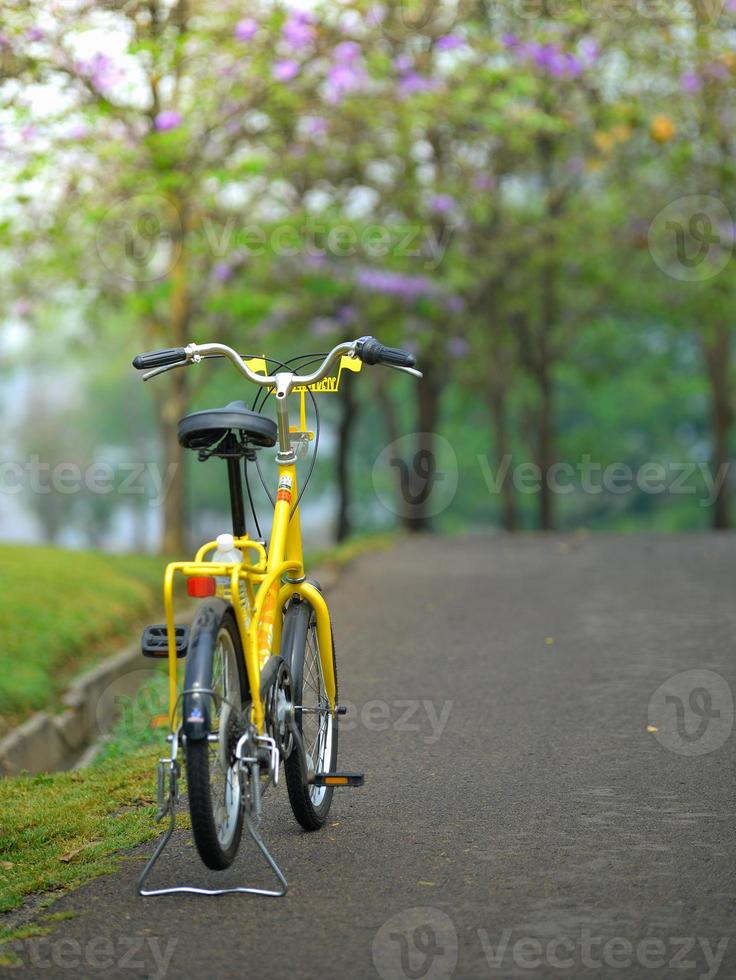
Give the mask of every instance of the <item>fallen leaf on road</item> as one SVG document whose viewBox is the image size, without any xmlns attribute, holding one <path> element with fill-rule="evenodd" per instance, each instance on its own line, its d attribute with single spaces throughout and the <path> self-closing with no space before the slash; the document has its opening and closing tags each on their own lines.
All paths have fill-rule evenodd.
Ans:
<svg viewBox="0 0 736 980">
<path fill-rule="evenodd" d="M 658 732 L 659 729 L 655 726 L 651 725 L 647 725 L 646 727 L 646 731 L 650 733 L 654 733 Z"/>
<path fill-rule="evenodd" d="M 432 881 L 427 881 L 419 880 L 417 885 L 432 887 L 434 887 L 436 883 Z"/>
<path fill-rule="evenodd" d="M 554 644 L 554 638 L 548 636 L 547 638 L 546 636 L 544 641 L 547 646 L 550 646 Z"/>
</svg>

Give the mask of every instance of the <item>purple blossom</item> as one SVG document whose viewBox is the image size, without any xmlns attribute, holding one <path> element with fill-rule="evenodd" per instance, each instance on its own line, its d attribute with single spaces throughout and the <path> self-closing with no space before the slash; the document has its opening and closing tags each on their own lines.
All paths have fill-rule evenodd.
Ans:
<svg viewBox="0 0 736 980">
<path fill-rule="evenodd" d="M 438 87 L 438 81 L 427 78 L 414 71 L 410 71 L 401 78 L 397 86 L 397 90 L 400 96 L 405 97 L 420 93 L 435 91 Z"/>
<path fill-rule="evenodd" d="M 520 42 L 516 39 L 511 46 L 519 57 L 532 62 L 539 68 L 553 77 L 561 78 L 578 76 L 582 73 L 584 66 L 582 61 L 570 53 L 563 50 L 558 44 L 551 42 L 542 44 L 536 41 Z"/>
<path fill-rule="evenodd" d="M 35 27 L 26 31 L 25 36 L 28 41 L 31 42 L 41 41 L 44 38 L 45 34 L 43 30 L 37 27 Z"/>
<path fill-rule="evenodd" d="M 226 262 L 217 262 L 214 266 L 212 272 L 214 280 L 219 283 L 225 283 L 231 278 L 233 271 L 232 265 Z"/>
<path fill-rule="evenodd" d="M 353 323 L 357 320 L 357 311 L 353 306 L 346 304 L 339 309 L 337 313 L 337 319 L 340 325 L 347 326 Z"/>
<path fill-rule="evenodd" d="M 155 117 L 154 124 L 156 130 L 160 132 L 170 131 L 177 128 L 182 123 L 182 117 L 179 112 L 172 110 L 164 110 Z"/>
<path fill-rule="evenodd" d="M 259 26 L 257 22 L 254 18 L 248 17 L 239 21 L 236 25 L 234 31 L 234 35 L 237 40 L 244 42 L 248 42 L 254 37 L 258 30 Z"/>
<path fill-rule="evenodd" d="M 308 136 L 318 136 L 323 135 L 327 132 L 328 126 L 327 120 L 323 117 L 317 116 L 312 116 L 303 118 L 304 130 Z"/>
<path fill-rule="evenodd" d="M 600 46 L 597 40 L 592 37 L 585 37 L 580 42 L 578 46 L 578 50 L 581 58 L 585 65 L 589 67 L 596 63 L 600 56 Z"/>
<path fill-rule="evenodd" d="M 109 90 L 122 81 L 123 75 L 120 69 L 115 65 L 110 57 L 102 53 L 96 53 L 91 59 L 77 63 L 77 71 L 88 78 L 94 89 L 102 93 Z"/>
<path fill-rule="evenodd" d="M 455 336 L 449 339 L 447 346 L 448 352 L 452 358 L 459 359 L 467 355 L 470 349 L 468 342 L 463 337 Z"/>
<path fill-rule="evenodd" d="M 411 70 L 413 63 L 413 59 L 407 53 L 402 53 L 394 59 L 393 64 L 396 70 L 401 74 L 403 74 Z"/>
<path fill-rule="evenodd" d="M 397 297 L 407 301 L 414 301 L 420 298 L 438 295 L 439 289 L 435 282 L 426 276 L 402 274 L 384 270 L 365 267 L 357 271 L 356 280 L 358 286 L 369 291 Z"/>
<path fill-rule="evenodd" d="M 336 322 L 332 319 L 328 317 L 319 317 L 313 319 L 310 323 L 310 330 L 315 337 L 324 337 L 333 335 L 336 331 Z"/>
<path fill-rule="evenodd" d="M 31 125 L 27 125 L 21 129 L 21 139 L 25 142 L 29 142 L 33 140 L 37 135 L 37 130 L 35 126 Z"/>
<path fill-rule="evenodd" d="M 296 51 L 301 50 L 311 44 L 315 36 L 315 30 L 311 23 L 312 17 L 304 12 L 293 12 L 286 21 L 282 29 L 282 37 L 291 49 Z"/>
<path fill-rule="evenodd" d="M 686 71 L 681 75 L 680 82 L 683 91 L 689 94 L 697 93 L 702 88 L 702 81 L 699 75 L 693 71 Z"/>
<path fill-rule="evenodd" d="M 278 61 L 274 64 L 273 73 L 275 79 L 282 82 L 287 82 L 293 80 L 298 74 L 300 70 L 300 66 L 297 61 L 284 59 Z"/>
<path fill-rule="evenodd" d="M 362 55 L 362 51 L 360 46 L 357 42 L 351 41 L 344 41 L 335 46 L 333 53 L 333 57 L 336 64 L 345 65 L 351 65 L 358 61 Z"/>
<path fill-rule="evenodd" d="M 501 38 L 502 44 L 506 47 L 510 48 L 514 48 L 518 46 L 519 42 L 518 36 L 512 33 L 504 33 Z"/>
<path fill-rule="evenodd" d="M 366 24 L 371 27 L 378 26 L 383 21 L 385 13 L 383 7 L 379 4 L 373 4 L 366 13 L 365 20 Z"/>
<path fill-rule="evenodd" d="M 485 174 L 476 174 L 473 179 L 473 186 L 480 191 L 490 191 L 494 189 L 495 185 L 495 180 L 491 175 Z"/>
<path fill-rule="evenodd" d="M 727 0 L 726 7 L 729 12 L 736 12 L 736 0 Z"/>
<path fill-rule="evenodd" d="M 6 48 L 10 48 L 10 41 L 4 33 L 0 32 L 0 49 Z"/>
<path fill-rule="evenodd" d="M 465 301 L 459 295 L 451 295 L 446 302 L 447 311 L 453 314 L 461 314 L 465 309 Z"/>
<path fill-rule="evenodd" d="M 339 104 L 345 96 L 361 87 L 367 79 L 367 75 L 362 66 L 354 64 L 335 64 L 329 71 L 326 82 L 326 100 L 332 104 Z"/>
<path fill-rule="evenodd" d="M 72 127 L 68 135 L 69 139 L 76 141 L 85 139 L 91 133 L 90 127 L 84 123 L 79 123 Z"/>
<path fill-rule="evenodd" d="M 442 193 L 435 196 L 430 203 L 431 210 L 437 214 L 445 214 L 455 209 L 457 203 L 454 197 L 446 193 Z"/>
<path fill-rule="evenodd" d="M 436 49 L 439 51 L 450 51 L 458 49 L 464 45 L 464 40 L 456 34 L 448 34 L 438 39 L 436 43 Z"/>
<path fill-rule="evenodd" d="M 727 66 L 723 62 L 715 61 L 705 65 L 703 69 L 703 74 L 708 78 L 714 80 L 721 80 L 727 77 L 729 73 Z"/>
</svg>

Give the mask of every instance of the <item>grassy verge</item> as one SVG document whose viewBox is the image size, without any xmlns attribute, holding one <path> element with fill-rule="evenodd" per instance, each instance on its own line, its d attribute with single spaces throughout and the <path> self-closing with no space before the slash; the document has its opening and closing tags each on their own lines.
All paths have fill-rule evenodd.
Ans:
<svg viewBox="0 0 736 980">
<path fill-rule="evenodd" d="M 116 765 L 63 773 L 0 780 L 0 810 L 3 814 L 3 830 L 0 848 L 0 911 L 4 912 L 19 906 L 25 896 L 55 890 L 64 891 L 116 868 L 115 852 L 153 838 L 160 829 L 152 820 L 155 810 L 153 769 L 156 753 L 149 748 L 118 759 Z"/>
<path fill-rule="evenodd" d="M 0 913 L 19 907 L 27 895 L 66 891 L 115 869 L 119 851 L 155 838 L 162 828 L 154 822 L 155 804 L 155 766 L 164 745 L 165 731 L 150 728 L 150 718 L 165 709 L 166 677 L 164 670 L 153 670 L 151 681 L 123 706 L 120 719 L 91 769 L 40 776 L 25 776 L 0 780 L 0 812 L 3 816 L 0 843 Z M 363 536 L 312 557 L 308 565 L 340 568 L 363 553 L 389 547 L 397 542 L 397 535 Z M 2 965 L 2 943 L 18 937 L 17 932 L 0 933 L 0 965 Z M 137 560 L 146 563 L 148 559 L 129 559 L 128 569 L 135 569 Z M 150 559 L 156 566 L 157 584 L 161 566 L 160 560 Z"/>
<path fill-rule="evenodd" d="M 49 706 L 67 685 L 72 672 L 115 649 L 122 639 L 129 640 L 133 626 L 159 603 L 163 564 L 163 559 L 149 556 L 111 556 L 43 547 L 1 545 L 0 565 L 3 569 L 3 587 L 0 593 L 0 635 L 3 639 L 0 651 L 0 734 L 31 712 Z"/>
</svg>

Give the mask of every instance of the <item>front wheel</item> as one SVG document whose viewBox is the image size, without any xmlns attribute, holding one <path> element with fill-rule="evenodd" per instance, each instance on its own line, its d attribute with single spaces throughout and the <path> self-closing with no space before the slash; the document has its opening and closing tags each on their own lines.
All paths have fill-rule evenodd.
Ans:
<svg viewBox="0 0 736 980">
<path fill-rule="evenodd" d="M 222 870 L 230 866 L 236 856 L 242 832 L 243 813 L 235 748 L 243 723 L 243 706 L 246 687 L 242 647 L 236 623 L 231 612 L 227 611 L 197 646 L 188 665 L 186 687 L 196 682 L 200 687 L 215 692 L 209 698 L 208 723 L 204 738 L 187 737 L 185 751 L 189 805 L 193 835 L 197 849 L 204 864 L 214 870 Z"/>
<path fill-rule="evenodd" d="M 308 603 L 301 602 L 290 605 L 285 616 L 283 654 L 291 672 L 296 724 L 301 733 L 307 756 L 307 768 L 316 772 L 334 772 L 337 764 L 338 736 L 337 719 L 329 709 L 329 704 L 322 670 L 315 615 Z M 285 773 L 289 799 L 295 818 L 306 831 L 319 830 L 326 822 L 332 801 L 333 787 L 311 786 L 305 783 L 297 753 L 295 749 L 285 761 Z M 333 668 L 337 682 L 334 642 L 333 638 Z"/>
</svg>

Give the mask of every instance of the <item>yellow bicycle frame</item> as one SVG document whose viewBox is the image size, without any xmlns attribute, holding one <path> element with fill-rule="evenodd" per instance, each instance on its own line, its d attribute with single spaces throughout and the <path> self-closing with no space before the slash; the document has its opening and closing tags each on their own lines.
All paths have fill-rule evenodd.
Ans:
<svg viewBox="0 0 736 980">
<path fill-rule="evenodd" d="M 251 719 L 259 734 L 265 734 L 265 707 L 260 695 L 261 670 L 270 656 L 280 651 L 283 610 L 287 601 L 297 596 L 309 603 L 314 610 L 323 678 L 330 707 L 334 712 L 336 705 L 336 684 L 333 662 L 331 621 L 327 605 L 319 590 L 305 578 L 298 496 L 296 463 L 277 460 L 279 479 L 269 549 L 246 536 L 235 539 L 235 546 L 243 552 L 242 563 L 212 563 L 206 556 L 217 548 L 216 542 L 209 542 L 200 547 L 193 562 L 174 562 L 167 565 L 164 578 L 164 606 L 168 640 L 169 719 L 172 732 L 176 732 L 178 717 L 178 663 L 176 650 L 173 587 L 175 575 L 180 572 L 183 576 L 230 577 L 229 589 L 217 591 L 232 604 L 241 639 L 252 702 Z M 362 365 L 353 358 L 344 357 L 336 378 L 313 387 L 315 392 L 332 393 L 338 391 L 342 370 L 359 371 Z M 295 388 L 301 399 L 300 422 L 305 427 L 305 389 Z"/>
</svg>

